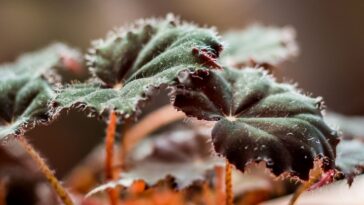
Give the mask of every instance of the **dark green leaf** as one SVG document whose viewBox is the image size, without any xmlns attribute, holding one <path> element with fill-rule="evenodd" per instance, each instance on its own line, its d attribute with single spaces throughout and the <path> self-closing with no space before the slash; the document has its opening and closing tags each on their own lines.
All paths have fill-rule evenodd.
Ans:
<svg viewBox="0 0 364 205">
<path fill-rule="evenodd" d="M 274 174 L 288 173 L 292 176 L 297 176 L 304 180 L 308 179 L 309 171 L 313 166 L 314 159 L 323 158 L 323 166 L 325 170 L 334 168 L 335 148 L 338 142 L 337 133 L 324 123 L 321 113 L 321 99 L 308 97 L 297 92 L 293 86 L 275 82 L 273 78 L 260 70 L 248 68 L 241 70 L 226 67 L 223 71 L 212 71 L 208 74 L 199 72 L 197 76 L 187 74 L 179 78 L 179 84 L 173 94 L 175 98 L 174 105 L 190 116 L 212 121 L 217 121 L 212 131 L 213 142 L 216 152 L 224 156 L 239 169 L 243 170 L 250 163 L 264 161 Z"/>
<path fill-rule="evenodd" d="M 163 85 L 170 85 L 174 83 L 178 74 L 183 70 L 188 70 L 192 72 L 209 68 L 220 68 L 215 60 L 222 49 L 222 47 L 215 33 L 209 29 L 202 29 L 190 24 L 184 23 L 172 17 L 168 17 L 164 20 L 146 20 L 138 23 L 134 26 L 130 28 L 123 28 L 111 34 L 104 40 L 98 41 L 91 50 L 90 54 L 87 58 L 95 79 L 97 79 L 97 83 L 92 85 L 87 84 L 78 84 L 70 85 L 61 90 L 55 100 L 56 112 L 63 109 L 80 106 L 88 108 L 99 114 L 103 113 L 106 110 L 113 109 L 123 117 L 127 117 L 135 113 L 139 107 L 141 102 L 146 101 L 152 94 L 153 90 L 158 88 Z"/>
<path fill-rule="evenodd" d="M 12 135 L 19 135 L 24 133 L 27 129 L 31 129 L 36 123 L 45 123 L 49 121 L 50 117 L 47 112 L 47 104 L 51 98 L 53 98 L 55 94 L 48 81 L 50 76 L 56 76 L 53 69 L 66 67 L 64 66 L 62 61 L 65 55 L 76 51 L 74 51 L 62 44 L 54 44 L 39 51 L 21 56 L 14 64 L 5 64 L 0 67 L 0 140 Z"/>
<path fill-rule="evenodd" d="M 295 42 L 295 33 L 293 29 L 288 27 L 283 28 L 265 27 L 258 25 L 253 25 L 242 31 L 234 31 L 228 32 L 223 35 L 223 38 L 226 43 L 226 49 L 222 52 L 221 61 L 224 65 L 233 66 L 251 66 L 269 64 L 276 65 L 289 58 L 297 55 L 298 51 L 298 47 Z"/>
</svg>

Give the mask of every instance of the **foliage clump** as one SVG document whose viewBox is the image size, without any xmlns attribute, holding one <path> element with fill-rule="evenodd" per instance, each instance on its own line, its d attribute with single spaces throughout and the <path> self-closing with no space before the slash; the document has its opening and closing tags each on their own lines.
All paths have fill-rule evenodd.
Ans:
<svg viewBox="0 0 364 205">
<path fill-rule="evenodd" d="M 213 176 L 207 174 L 215 171 L 216 167 L 230 167 L 230 163 L 238 170 L 244 172 L 254 164 L 263 163 L 275 175 L 307 181 L 316 161 L 322 173 L 343 173 L 346 178 L 351 178 L 362 171 L 358 165 L 362 158 L 358 156 L 357 161 L 349 161 L 345 154 L 354 143 L 358 151 L 350 153 L 350 157 L 361 155 L 362 142 L 345 140 L 337 147 L 340 138 L 338 132 L 329 126 L 323 114 L 323 99 L 305 95 L 293 85 L 277 81 L 266 69 L 278 66 L 282 62 L 298 54 L 294 31 L 290 28 L 275 28 L 256 25 L 242 31 L 230 32 L 220 35 L 212 28 L 202 28 L 194 24 L 184 22 L 170 14 L 165 19 L 151 19 L 141 20 L 130 26 L 126 26 L 109 33 L 105 39 L 95 41 L 85 56 L 85 65 L 92 77 L 86 81 L 68 83 L 62 80 L 62 73 L 78 72 L 83 65 L 78 52 L 62 44 L 55 44 L 37 52 L 22 56 L 14 64 L 6 64 L 0 67 L 0 141 L 12 135 L 19 137 L 19 142 L 25 142 L 22 137 L 26 131 L 41 123 L 45 124 L 56 118 L 63 110 L 80 109 L 90 116 L 110 116 L 106 142 L 107 174 L 109 182 L 96 188 L 91 194 L 100 191 L 107 191 L 112 203 L 117 203 L 117 185 L 129 189 L 138 180 L 144 182 L 142 190 L 160 186 L 169 176 L 174 180 L 174 188 L 185 190 L 196 185 L 206 191 L 209 187 L 201 184 L 214 183 Z M 140 116 L 144 106 L 157 96 L 158 90 L 169 90 L 170 105 L 175 107 L 174 111 L 169 110 L 165 115 L 176 115 L 166 119 L 146 118 L 145 130 L 132 134 L 127 132 L 138 132 L 134 121 Z M 123 131 L 117 151 L 121 152 L 120 165 L 121 174 L 113 175 L 113 146 L 117 124 L 123 125 Z M 137 136 L 137 145 L 129 152 L 127 136 Z M 172 123 L 181 120 L 185 117 L 189 117 L 190 127 L 181 126 Z M 227 190 L 231 193 L 231 180 L 229 172 L 226 179 Z M 65 204 L 72 204 L 69 197 L 64 197 Z M 164 103 L 158 102 L 156 107 L 169 106 Z M 158 170 L 145 175 L 145 170 Z M 61 196 L 65 196 L 66 192 L 57 190 Z M 55 178 L 48 174 L 50 181 L 54 182 Z M 218 184 L 214 193 L 218 195 Z M 164 125 L 169 125 L 167 129 L 162 129 Z M 164 160 L 170 156 L 171 160 Z M 204 130 L 203 134 L 197 131 Z"/>
</svg>

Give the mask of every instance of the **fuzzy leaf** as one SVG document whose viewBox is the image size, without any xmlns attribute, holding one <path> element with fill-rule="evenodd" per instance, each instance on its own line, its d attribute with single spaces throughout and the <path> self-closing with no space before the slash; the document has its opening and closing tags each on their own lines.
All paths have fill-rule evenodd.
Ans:
<svg viewBox="0 0 364 205">
<path fill-rule="evenodd" d="M 353 139 L 355 140 L 341 140 L 337 147 L 337 154 L 336 165 L 339 170 L 343 173 L 348 180 L 349 186 L 353 181 L 353 177 L 364 172 L 364 144 L 362 141 Z"/>
<path fill-rule="evenodd" d="M 91 86 L 87 83 L 70 85 L 61 90 L 55 100 L 56 112 L 62 109 L 74 107 L 80 105 L 88 108 L 101 115 L 105 110 L 113 109 L 123 117 L 127 117 L 135 113 L 141 102 L 146 100 L 152 95 L 153 89 L 156 89 L 163 85 L 170 85 L 174 83 L 177 76 L 182 70 L 188 70 L 192 72 L 202 69 L 213 68 L 220 68 L 215 60 L 222 49 L 222 47 L 215 33 L 209 29 L 202 29 L 190 24 L 179 22 L 176 18 L 168 17 L 164 20 L 147 20 L 137 23 L 133 28 L 124 28 L 109 35 L 108 39 L 102 40 L 97 42 L 87 58 L 89 65 L 94 76 L 99 82 Z"/>
<path fill-rule="evenodd" d="M 19 135 L 24 133 L 27 129 L 31 129 L 36 123 L 43 123 L 48 122 L 50 117 L 47 113 L 47 104 L 51 98 L 53 98 L 55 94 L 49 83 L 45 78 L 50 76 L 51 72 L 54 77 L 53 69 L 64 67 L 62 60 L 64 55 L 74 51 L 62 44 L 54 44 L 39 51 L 21 56 L 14 64 L 5 64 L 0 67 L 0 140 L 12 135 Z"/>
<path fill-rule="evenodd" d="M 88 195 L 103 191 L 111 187 L 121 186 L 128 187 L 138 180 L 143 180 L 149 186 L 153 186 L 168 177 L 172 177 L 178 189 L 183 189 L 199 181 L 205 181 L 207 178 L 207 172 L 213 170 L 215 166 L 224 166 L 224 160 L 211 155 L 212 148 L 211 143 L 208 143 L 209 135 L 203 130 L 181 130 L 177 131 L 163 133 L 156 136 L 152 136 L 141 143 L 130 153 L 128 160 L 130 168 L 123 172 L 117 181 L 109 182 L 94 189 Z"/>
<path fill-rule="evenodd" d="M 364 118 L 361 116 L 347 116 L 337 113 L 331 112 L 327 112 L 325 116 L 325 120 L 329 123 L 333 125 L 338 127 L 342 133 L 342 138 L 336 149 L 337 155 L 336 161 L 335 161 L 337 169 L 339 169 L 347 180 L 349 185 L 351 185 L 356 175 L 363 173 L 364 169 L 364 145 L 363 141 L 364 135 L 364 131 L 363 127 L 364 123 Z"/>
<path fill-rule="evenodd" d="M 289 27 L 280 28 L 270 27 L 265 27 L 258 25 L 253 25 L 242 31 L 234 31 L 228 32 L 223 35 L 223 38 L 226 43 L 226 48 L 222 54 L 221 61 L 224 65 L 233 66 L 251 66 L 269 64 L 276 65 L 287 59 L 297 55 L 298 51 L 298 47 L 295 41 L 295 33 L 293 29 Z"/>
<path fill-rule="evenodd" d="M 335 148 L 338 141 L 336 132 L 326 125 L 322 117 L 320 108 L 321 100 L 308 97 L 301 94 L 292 86 L 288 84 L 281 84 L 274 81 L 271 76 L 260 70 L 248 68 L 241 70 L 226 67 L 223 71 L 213 71 L 209 74 L 201 73 L 197 76 L 187 75 L 179 78 L 179 84 L 174 92 L 175 98 L 174 105 L 184 111 L 187 115 L 210 121 L 217 121 L 212 131 L 213 142 L 216 152 L 224 156 L 239 169 L 243 171 L 246 165 L 254 162 L 265 161 L 267 166 L 276 176 L 286 172 L 292 176 L 297 176 L 304 180 L 308 179 L 309 171 L 313 166 L 314 159 L 325 157 L 323 165 L 324 170 L 334 168 Z"/>
</svg>

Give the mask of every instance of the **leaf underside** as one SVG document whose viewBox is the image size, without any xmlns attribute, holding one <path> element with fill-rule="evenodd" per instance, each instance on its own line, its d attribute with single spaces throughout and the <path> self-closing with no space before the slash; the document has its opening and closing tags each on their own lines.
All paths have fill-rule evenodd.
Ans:
<svg viewBox="0 0 364 205">
<path fill-rule="evenodd" d="M 315 160 L 322 159 L 324 170 L 334 168 L 335 148 L 338 142 L 337 133 L 325 124 L 322 117 L 320 107 L 321 103 L 320 99 L 311 98 L 301 94 L 291 85 L 278 83 L 270 76 L 260 70 L 249 68 L 239 70 L 232 68 L 225 68 L 224 71 L 212 71 L 208 74 L 199 72 L 199 76 L 186 75 L 180 78 L 176 89 L 171 94 L 175 96 L 174 105 L 190 116 L 212 121 L 217 121 L 212 131 L 213 144 L 216 152 L 224 156 L 242 172 L 249 163 L 264 161 L 266 165 L 277 176 L 283 173 L 298 177 L 303 180 L 307 180 L 311 169 Z"/>
<path fill-rule="evenodd" d="M 226 43 L 226 47 L 220 58 L 223 65 L 238 67 L 262 65 L 267 64 L 276 65 L 288 59 L 297 55 L 298 51 L 298 47 L 295 41 L 295 33 L 293 29 L 289 27 L 280 28 L 270 27 L 265 27 L 258 25 L 253 25 L 242 31 L 231 31 L 224 34 L 223 38 Z"/>
<path fill-rule="evenodd" d="M 104 191 L 108 188 L 117 186 L 128 187 L 138 180 L 143 180 L 149 186 L 157 185 L 157 183 L 172 177 L 177 189 L 183 189 L 190 186 L 199 181 L 206 181 L 208 171 L 213 171 L 215 166 L 224 166 L 224 160 L 211 155 L 212 147 L 211 143 L 207 142 L 209 138 L 208 132 L 201 130 L 182 129 L 173 132 L 169 131 L 148 138 L 141 143 L 130 153 L 128 158 L 129 168 L 121 174 L 120 179 L 102 185 L 97 187 L 88 194 L 89 195 L 102 191 Z"/>
<path fill-rule="evenodd" d="M 1 140 L 10 136 L 21 135 L 27 130 L 32 128 L 38 123 L 45 123 L 49 121 L 50 117 L 47 112 L 48 108 L 47 104 L 54 96 L 54 92 L 49 83 L 49 81 L 55 80 L 47 78 L 57 75 L 53 72 L 59 68 L 63 68 L 62 60 L 65 54 L 75 51 L 62 44 L 57 43 L 35 52 L 24 55 L 18 58 L 16 62 L 11 64 L 0 65 L 0 140 Z"/>
<path fill-rule="evenodd" d="M 203 29 L 186 23 L 180 22 L 176 18 L 169 17 L 164 20 L 146 20 L 137 23 L 134 27 L 121 29 L 109 35 L 105 40 L 101 40 L 95 43 L 94 47 L 87 56 L 88 64 L 96 82 L 83 84 L 74 84 L 67 86 L 60 91 L 54 101 L 55 108 L 53 108 L 56 113 L 63 109 L 68 109 L 74 107 L 83 107 L 92 111 L 96 114 L 102 114 L 106 111 L 112 109 L 121 116 L 126 118 L 138 111 L 141 103 L 147 100 L 152 95 L 154 90 L 164 85 L 168 86 L 174 83 L 178 75 L 181 71 L 186 70 L 193 72 L 197 70 L 205 70 L 209 68 L 219 68 L 216 59 L 222 49 L 221 43 L 215 33 L 209 29 Z"/>
</svg>

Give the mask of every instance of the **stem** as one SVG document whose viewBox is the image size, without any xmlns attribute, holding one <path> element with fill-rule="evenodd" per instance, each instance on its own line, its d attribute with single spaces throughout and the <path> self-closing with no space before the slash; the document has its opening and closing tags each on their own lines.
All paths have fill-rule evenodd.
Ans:
<svg viewBox="0 0 364 205">
<path fill-rule="evenodd" d="M 115 113 L 116 112 L 111 112 L 109 116 L 109 120 L 108 125 L 106 132 L 105 147 L 106 152 L 105 167 L 105 175 L 106 181 L 109 181 L 114 179 L 113 166 L 113 157 L 114 147 L 115 137 L 116 125 L 117 117 Z M 118 194 L 116 190 L 114 189 L 110 189 L 106 192 L 108 192 L 110 203 L 113 205 L 117 205 L 118 203 Z"/>
<path fill-rule="evenodd" d="M 124 168 L 125 162 L 124 162 L 127 151 L 126 150 L 126 141 L 125 139 L 126 133 L 129 129 L 130 128 L 131 120 L 130 119 L 125 121 L 121 131 L 120 133 L 121 133 L 119 152 L 119 165 L 117 170 L 116 168 L 118 174 L 120 175 Z"/>
<path fill-rule="evenodd" d="M 39 154 L 26 139 L 22 136 L 18 136 L 17 139 L 19 143 L 30 156 L 37 164 L 41 171 L 47 179 L 50 184 L 58 195 L 65 205 L 73 205 L 73 203 L 70 197 L 64 188 L 54 175 L 53 171 L 51 171 L 44 160 Z"/>
<path fill-rule="evenodd" d="M 205 182 L 202 187 L 202 194 L 203 200 L 205 205 L 211 205 L 215 204 L 213 202 L 212 194 L 209 186 L 208 183 Z"/>
<path fill-rule="evenodd" d="M 229 160 L 226 160 L 225 173 L 225 183 L 226 201 L 226 205 L 233 205 L 233 199 L 232 182 L 232 167 L 228 161 Z"/>
<path fill-rule="evenodd" d="M 216 186 L 215 190 L 216 194 L 216 204 L 224 204 L 225 198 L 226 198 L 225 195 L 226 194 L 224 188 L 225 183 L 224 176 L 224 172 L 223 167 L 219 166 L 215 167 L 216 182 Z"/>
<path fill-rule="evenodd" d="M 321 170 L 317 169 L 318 170 L 313 169 L 314 172 L 308 181 L 299 186 L 299 187 L 294 193 L 292 197 L 289 202 L 289 205 L 294 205 L 299 197 L 315 183 L 321 176 Z"/>
<path fill-rule="evenodd" d="M 126 155 L 136 144 L 146 136 L 161 127 L 170 123 L 183 119 L 186 115 L 182 112 L 178 112 L 174 107 L 170 105 L 166 105 L 151 113 L 144 117 L 138 124 L 134 125 L 131 129 L 127 130 L 124 136 L 121 141 L 120 148 L 121 146 L 121 162 L 123 163 Z"/>
</svg>

